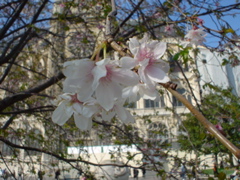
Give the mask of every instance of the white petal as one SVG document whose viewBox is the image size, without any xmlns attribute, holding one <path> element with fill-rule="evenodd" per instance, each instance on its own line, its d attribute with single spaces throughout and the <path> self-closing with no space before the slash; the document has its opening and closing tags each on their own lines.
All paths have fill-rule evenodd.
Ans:
<svg viewBox="0 0 240 180">
<path fill-rule="evenodd" d="M 165 83 L 170 81 L 170 80 L 166 73 L 161 69 L 152 65 L 150 66 L 148 66 L 145 71 L 147 75 L 148 75 L 150 79 L 156 82 L 161 83 Z"/>
<path fill-rule="evenodd" d="M 96 113 L 98 109 L 97 106 L 84 106 L 83 108 L 82 115 L 88 118 L 92 117 L 94 113 Z"/>
<path fill-rule="evenodd" d="M 62 99 L 63 99 L 67 101 L 71 101 L 72 97 L 71 99 L 71 95 L 74 95 L 71 93 L 65 93 L 58 96 Z"/>
<path fill-rule="evenodd" d="M 107 111 L 103 110 L 101 114 L 102 118 L 102 120 L 107 121 L 111 121 L 111 120 L 115 115 L 116 114 L 115 111 Z"/>
<path fill-rule="evenodd" d="M 116 112 L 119 119 L 124 123 L 131 123 L 135 122 L 135 119 L 134 118 L 129 111 L 124 108 L 125 107 L 120 106 L 116 105 L 118 106 L 114 106 L 116 107 L 114 108 Z"/>
<path fill-rule="evenodd" d="M 154 66 L 160 69 L 161 69 L 166 73 L 168 73 L 170 69 L 169 63 L 166 62 L 162 60 L 159 60 L 155 61 L 156 62 L 152 65 Z"/>
<path fill-rule="evenodd" d="M 143 38 L 138 41 L 141 43 L 141 44 L 149 42 L 149 35 L 146 33 L 145 32 Z"/>
<path fill-rule="evenodd" d="M 137 65 L 137 61 L 134 59 L 130 57 L 125 57 L 127 56 L 123 57 L 119 60 L 119 62 L 121 67 L 124 68 L 128 69 L 132 69 Z"/>
<path fill-rule="evenodd" d="M 94 92 L 94 90 L 92 88 L 92 81 L 88 81 L 81 84 L 83 85 L 80 87 L 79 86 L 78 93 L 78 98 L 81 102 L 85 102 L 85 101 L 89 100 L 89 99 L 92 95 Z"/>
<path fill-rule="evenodd" d="M 156 57 L 157 59 L 162 57 L 163 56 L 165 52 L 167 47 L 165 42 L 159 42 L 155 48 L 153 52 L 154 52 L 155 59 Z"/>
<path fill-rule="evenodd" d="M 112 76 L 112 81 L 128 86 L 132 86 L 137 84 L 139 83 L 139 79 L 138 75 L 134 72 L 130 70 L 118 68 L 116 69 L 114 69 Z"/>
<path fill-rule="evenodd" d="M 114 110 L 115 110 L 118 117 L 118 118 L 124 122 L 126 122 L 127 117 L 126 112 L 123 106 L 117 105 L 115 105 Z"/>
<path fill-rule="evenodd" d="M 158 98 L 159 97 L 159 93 L 155 90 L 157 89 L 152 87 L 151 89 L 149 86 L 142 86 L 142 88 L 140 88 L 139 92 L 142 96 L 143 99 L 147 99 L 154 100 Z"/>
<path fill-rule="evenodd" d="M 136 54 L 138 49 L 140 45 L 138 40 L 136 39 L 138 38 L 132 37 L 134 38 L 130 38 L 129 41 L 129 47 L 130 51 L 134 54 Z"/>
<path fill-rule="evenodd" d="M 140 65 L 144 67 L 148 66 L 149 62 L 149 59 L 145 58 L 147 59 L 143 59 L 145 60 L 139 62 Z"/>
<path fill-rule="evenodd" d="M 68 102 L 64 101 L 63 102 L 59 104 L 59 105 L 54 111 L 52 115 L 52 121 L 57 124 L 59 125 L 63 125 L 72 115 L 73 114 L 73 110 L 72 107 L 68 106 Z"/>
<path fill-rule="evenodd" d="M 134 123 L 135 121 L 135 119 L 129 111 L 125 109 L 125 112 L 127 116 L 126 121 L 123 123 Z"/>
<path fill-rule="evenodd" d="M 107 111 L 108 111 L 113 108 L 114 103 L 115 99 L 115 93 L 117 93 L 118 92 L 114 92 L 116 88 L 110 83 L 107 83 L 103 82 L 105 83 L 100 83 L 96 90 L 96 97 L 97 101 L 100 105 L 101 106 Z M 121 92 L 120 90 L 120 94 L 121 96 Z"/>
<path fill-rule="evenodd" d="M 156 83 L 150 79 L 147 73 L 146 72 L 148 71 L 144 70 L 147 68 L 143 67 L 140 67 L 138 71 L 139 75 L 139 76 L 143 83 L 144 82 L 147 86 L 154 87 L 155 87 L 155 85 Z"/>
<path fill-rule="evenodd" d="M 72 108 L 73 106 L 74 111 L 80 114 L 82 114 L 83 106 L 82 104 L 78 103 L 73 103 Z"/>
<path fill-rule="evenodd" d="M 107 71 L 105 66 L 96 66 L 92 71 L 92 73 L 94 77 L 93 83 L 92 85 L 92 89 L 94 90 L 98 87 L 99 83 L 99 81 L 101 78 L 106 76 L 107 75 Z"/>
<path fill-rule="evenodd" d="M 139 90 L 138 85 L 134 86 L 129 86 L 123 89 L 122 96 L 122 97 L 126 99 L 127 97 L 128 99 L 129 102 L 134 102 L 138 101 L 140 97 L 139 96 L 138 92 Z"/>
<path fill-rule="evenodd" d="M 74 120 L 77 127 L 82 130 L 90 130 L 92 126 L 92 119 L 88 118 L 87 118 L 76 113 L 74 113 Z"/>
<path fill-rule="evenodd" d="M 75 79 L 67 78 L 63 81 L 63 92 L 72 93 L 77 92 L 78 90 L 78 85 L 80 84 L 79 79 Z"/>
<path fill-rule="evenodd" d="M 77 60 L 72 62 L 72 61 L 64 63 L 64 65 L 63 74 L 67 77 L 77 77 L 81 78 L 86 76 L 87 75 L 91 73 L 91 70 L 95 67 L 94 62 L 88 59 L 84 59 L 82 60 Z"/>
</svg>

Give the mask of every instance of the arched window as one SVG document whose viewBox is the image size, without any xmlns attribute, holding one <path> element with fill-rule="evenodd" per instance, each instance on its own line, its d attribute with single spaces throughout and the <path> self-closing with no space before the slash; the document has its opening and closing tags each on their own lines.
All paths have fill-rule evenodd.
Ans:
<svg viewBox="0 0 240 180">
<path fill-rule="evenodd" d="M 168 131 L 167 126 L 160 122 L 155 122 L 151 123 L 148 127 L 148 139 L 151 141 L 155 142 L 159 142 L 160 144 L 164 142 L 167 142 L 168 138 Z"/>
</svg>

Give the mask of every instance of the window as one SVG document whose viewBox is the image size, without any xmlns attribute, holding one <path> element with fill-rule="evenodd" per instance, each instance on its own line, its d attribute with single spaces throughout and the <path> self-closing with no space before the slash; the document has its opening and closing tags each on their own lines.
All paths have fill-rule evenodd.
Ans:
<svg viewBox="0 0 240 180">
<path fill-rule="evenodd" d="M 144 100 L 145 109 L 146 108 L 150 108 L 159 107 L 159 102 L 158 101 L 148 100 Z"/>
<path fill-rule="evenodd" d="M 150 124 L 148 128 L 148 139 L 154 142 L 159 142 L 161 144 L 164 142 L 166 142 L 168 138 L 168 130 L 166 126 L 166 125 L 163 124 L 159 122 L 154 122 Z"/>
<path fill-rule="evenodd" d="M 180 88 L 176 90 L 178 91 L 176 92 L 178 92 L 182 95 L 191 103 L 191 96 L 188 94 L 187 93 L 185 89 L 181 88 Z M 173 103 L 172 101 L 173 105 L 174 106 L 178 106 L 176 107 L 185 106 L 181 103 L 183 102 L 178 101 L 176 97 L 174 95 L 173 98 Z"/>
<path fill-rule="evenodd" d="M 158 100 L 152 101 L 154 100 L 144 100 L 144 107 L 147 108 L 153 108 L 157 107 L 161 108 L 165 107 L 164 97 L 162 96 L 161 95 L 159 102 Z"/>
<path fill-rule="evenodd" d="M 165 107 L 164 96 L 161 96 L 160 98 L 160 102 L 159 103 L 161 104 L 158 106 L 162 108 Z"/>
</svg>

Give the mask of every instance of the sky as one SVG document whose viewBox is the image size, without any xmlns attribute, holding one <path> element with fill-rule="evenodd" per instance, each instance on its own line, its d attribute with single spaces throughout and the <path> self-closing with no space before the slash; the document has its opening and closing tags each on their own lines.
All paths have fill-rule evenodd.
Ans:
<svg viewBox="0 0 240 180">
<path fill-rule="evenodd" d="M 230 4 L 235 4 L 237 0 L 207 0 L 202 4 L 196 4 L 199 5 L 199 8 L 191 8 L 187 2 L 186 0 L 182 0 L 182 7 L 183 7 L 189 12 L 193 14 L 195 10 L 200 12 L 198 13 L 206 12 L 205 8 L 200 8 L 203 6 L 207 8 L 211 4 L 214 10 L 216 8 L 220 8 L 223 6 L 232 5 Z M 240 29 L 240 25 L 239 21 L 240 17 L 240 9 L 238 10 L 231 11 L 231 14 L 227 13 L 229 12 L 224 13 L 224 17 L 220 17 L 231 25 L 233 30 L 235 30 L 237 34 L 240 34 L 239 29 Z M 205 26 L 212 29 L 219 30 L 221 29 L 219 22 L 215 16 L 204 15 L 199 17 L 200 18 L 204 20 L 204 26 Z M 206 37 L 206 45 L 208 46 L 215 47 L 219 45 L 219 43 L 220 39 L 218 38 L 213 37 L 212 35 L 208 34 Z M 146 0 L 148 1 L 150 5 L 150 9 L 152 8 L 151 12 L 150 13 L 148 8 L 144 13 L 149 14 L 153 13 L 155 11 L 156 13 L 156 8 L 154 11 L 154 3 L 157 3 L 159 7 L 159 3 L 156 2 L 161 1 L 159 2 L 163 3 L 167 0 Z M 129 3 L 128 5 L 128 0 L 116 0 L 116 3 L 121 6 L 128 7 L 126 6 L 132 7 Z M 179 18 L 179 14 L 175 16 L 170 17 L 175 20 L 179 20 L 182 18 Z M 186 25 L 186 30 L 190 30 L 188 29 L 192 27 L 191 26 L 187 27 Z M 192 0 L 193 3 L 196 3 L 196 1 Z M 139 1 L 135 0 L 135 4 Z M 230 33 L 227 35 L 231 35 Z M 235 17 L 232 16 L 235 15 Z"/>
<path fill-rule="evenodd" d="M 231 14 L 227 13 L 226 13 L 224 17 L 220 17 L 224 20 L 228 23 L 229 23 L 233 30 L 239 35 L 240 33 L 240 8 L 237 12 L 237 10 L 232 11 Z M 201 17 L 204 21 L 204 25 L 207 27 L 215 29 L 220 29 L 219 24 L 217 25 L 215 22 L 219 21 L 213 16 L 205 15 L 207 16 L 201 16 L 200 19 Z M 218 45 L 219 39 L 215 38 L 209 34 L 208 34 L 206 38 L 207 42 L 206 43 L 210 46 L 214 46 Z M 227 5 L 234 4 L 235 2 L 235 0 L 227 0 L 219 2 L 223 5 Z M 233 16 L 234 15 L 236 16 Z"/>
</svg>

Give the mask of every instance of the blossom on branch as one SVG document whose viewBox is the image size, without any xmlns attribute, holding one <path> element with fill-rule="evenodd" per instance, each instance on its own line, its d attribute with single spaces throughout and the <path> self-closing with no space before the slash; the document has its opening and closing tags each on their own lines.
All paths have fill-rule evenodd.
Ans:
<svg viewBox="0 0 240 180">
<path fill-rule="evenodd" d="M 156 83 L 165 83 L 169 81 L 171 81 L 170 80 L 167 74 L 169 70 L 169 64 L 160 58 L 164 55 L 165 52 L 167 47 L 165 42 L 161 42 L 154 40 L 150 40 L 146 33 L 143 38 L 139 40 L 134 37 L 135 38 L 130 38 L 129 42 L 129 46 L 130 50 L 134 56 L 134 58 L 129 58 L 128 57 L 129 61 L 128 63 L 126 60 L 122 62 L 123 66 L 125 67 L 129 65 L 130 67 L 133 63 L 137 66 L 139 66 L 138 71 L 139 76 L 141 81 L 149 86 L 155 87 Z"/>
<path fill-rule="evenodd" d="M 70 61 L 63 63 L 63 73 L 66 78 L 63 84 L 63 90 L 64 94 L 60 96 L 60 102 L 52 115 L 53 122 L 62 125 L 73 116 L 77 127 L 82 130 L 89 130 L 92 126 L 92 120 L 93 118 L 98 121 L 110 121 L 115 116 L 124 123 L 131 123 L 136 121 L 128 110 L 124 108 L 125 101 L 135 102 L 141 98 L 155 100 L 160 97 L 156 87 L 158 83 L 165 83 L 170 80 L 167 74 L 169 70 L 169 66 L 168 63 L 161 59 L 166 50 L 166 43 L 152 40 L 145 34 L 143 39 L 131 38 L 129 42 L 129 47 L 134 57 L 123 57 L 119 60 L 113 60 L 106 58 L 96 62 L 89 59 L 83 59 Z"/>
<path fill-rule="evenodd" d="M 74 116 L 74 120 L 77 127 L 82 130 L 89 130 L 92 126 L 92 117 L 97 110 L 98 110 L 94 99 L 90 98 L 88 101 L 84 102 L 79 101 L 78 96 L 78 94 L 64 93 L 66 94 L 60 95 L 61 100 L 59 104 L 58 105 L 58 106 L 54 111 L 52 115 L 52 119 L 55 124 L 61 125 L 65 124 L 67 120 L 69 120 L 72 116 L 73 115 Z"/>
<path fill-rule="evenodd" d="M 174 24 L 169 25 L 165 26 L 164 32 L 165 32 L 169 35 L 173 35 L 174 33 Z"/>
<path fill-rule="evenodd" d="M 184 41 L 180 44 L 184 45 L 182 46 L 185 47 L 189 45 L 193 45 L 195 46 L 202 45 L 206 40 L 205 41 L 206 34 L 203 29 L 195 28 L 191 29 L 185 36 L 185 40 L 187 41 Z"/>
<path fill-rule="evenodd" d="M 96 99 L 99 104 L 107 111 L 108 111 L 113 108 L 115 100 L 120 98 L 121 100 L 122 96 L 122 92 L 123 86 L 129 86 L 136 85 L 139 81 L 137 74 L 129 69 L 121 68 L 119 68 L 117 62 L 109 59 L 105 59 L 96 63 L 96 65 L 92 71 L 94 79 L 92 85 L 92 87 L 95 92 Z"/>
</svg>

